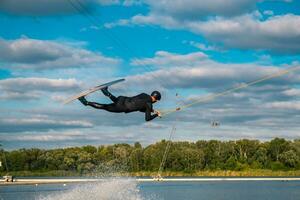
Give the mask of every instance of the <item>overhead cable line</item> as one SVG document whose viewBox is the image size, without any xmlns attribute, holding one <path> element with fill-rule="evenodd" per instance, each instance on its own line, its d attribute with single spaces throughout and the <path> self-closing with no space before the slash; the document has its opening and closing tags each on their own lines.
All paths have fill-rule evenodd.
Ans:
<svg viewBox="0 0 300 200">
<path fill-rule="evenodd" d="M 224 96 L 231 93 L 254 85 L 274 78 L 279 77 L 297 70 L 300 69 L 300 66 L 295 66 L 280 71 L 263 77 L 253 81 L 243 84 L 239 85 L 241 86 L 234 87 L 219 93 L 212 94 L 208 96 L 204 97 L 187 104 L 183 104 L 180 106 L 169 110 L 165 110 L 162 114 L 162 116 L 165 116 L 175 112 L 183 110 L 197 104 L 204 103 L 211 101 L 218 97 Z"/>
</svg>

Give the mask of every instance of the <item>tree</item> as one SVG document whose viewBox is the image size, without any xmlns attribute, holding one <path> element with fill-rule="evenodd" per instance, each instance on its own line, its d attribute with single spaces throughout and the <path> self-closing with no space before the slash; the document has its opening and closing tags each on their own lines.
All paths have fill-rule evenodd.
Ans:
<svg viewBox="0 0 300 200">
<path fill-rule="evenodd" d="M 268 142 L 260 142 L 256 140 L 218 141 L 217 140 L 190 142 L 174 142 L 163 140 L 154 144 L 144 147 L 138 142 L 131 146 L 127 144 L 103 145 L 97 148 L 92 146 L 76 147 L 61 149 L 46 150 L 31 148 L 33 149 L 22 149 L 10 151 L 5 151 L 0 149 L 2 157 L 6 154 L 7 162 L 7 167 L 4 159 L 2 172 L 9 168 L 12 171 L 40 171 L 67 170 L 76 171 L 80 173 L 90 173 L 94 171 L 108 173 L 123 172 L 132 171 L 130 172 L 147 171 L 156 172 L 160 165 L 168 143 L 170 145 L 164 166 L 164 170 L 191 172 L 204 169 L 213 170 L 221 169 L 224 170 L 242 170 L 246 168 L 260 169 L 285 170 L 294 170 L 300 168 L 300 140 L 290 141 L 284 139 L 276 138 Z"/>
<path fill-rule="evenodd" d="M 226 161 L 225 166 L 225 168 L 228 170 L 235 170 L 237 166 L 237 162 L 235 158 L 232 156 Z"/>
<path fill-rule="evenodd" d="M 82 149 L 84 151 L 91 154 L 95 154 L 97 152 L 97 148 L 93 146 L 89 145 L 85 146 L 83 146 Z"/>
<path fill-rule="evenodd" d="M 135 142 L 134 144 L 134 148 L 137 149 L 142 149 L 142 145 L 138 142 Z"/>
<path fill-rule="evenodd" d="M 130 157 L 130 171 L 132 171 L 136 172 L 141 170 L 143 165 L 143 152 L 141 148 L 136 148 L 131 152 Z"/>
<path fill-rule="evenodd" d="M 261 166 L 262 166 L 266 167 L 268 160 L 267 153 L 267 149 L 263 147 L 259 147 L 257 151 L 255 152 L 254 159 L 255 161 L 261 164 Z"/>
<path fill-rule="evenodd" d="M 273 161 L 278 161 L 279 159 L 279 155 L 283 153 L 284 151 L 288 151 L 290 147 L 289 144 L 285 139 L 276 138 L 272 140 L 271 141 L 269 144 L 268 153 Z"/>
<path fill-rule="evenodd" d="M 296 166 L 299 161 L 299 159 L 296 154 L 294 150 L 288 150 L 290 151 L 283 152 L 283 153 L 279 155 L 279 160 L 286 166 L 292 168 L 296 167 Z"/>
</svg>

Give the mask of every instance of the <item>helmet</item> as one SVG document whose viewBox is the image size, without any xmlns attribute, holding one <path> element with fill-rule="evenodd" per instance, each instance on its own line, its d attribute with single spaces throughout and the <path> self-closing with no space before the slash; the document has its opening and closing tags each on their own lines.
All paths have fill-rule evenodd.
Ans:
<svg viewBox="0 0 300 200">
<path fill-rule="evenodd" d="M 151 97 L 152 95 L 156 100 L 160 100 L 161 99 L 161 95 L 160 92 L 156 91 L 154 91 L 151 93 Z"/>
</svg>

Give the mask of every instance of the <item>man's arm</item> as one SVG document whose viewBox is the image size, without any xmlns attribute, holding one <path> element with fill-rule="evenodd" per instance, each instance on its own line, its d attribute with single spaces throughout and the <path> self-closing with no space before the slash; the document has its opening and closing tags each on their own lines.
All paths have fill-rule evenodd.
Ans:
<svg viewBox="0 0 300 200">
<path fill-rule="evenodd" d="M 158 114 L 151 115 L 152 110 L 153 112 L 152 104 L 148 103 L 146 104 L 145 119 L 146 121 L 150 121 L 159 116 L 158 115 Z"/>
</svg>

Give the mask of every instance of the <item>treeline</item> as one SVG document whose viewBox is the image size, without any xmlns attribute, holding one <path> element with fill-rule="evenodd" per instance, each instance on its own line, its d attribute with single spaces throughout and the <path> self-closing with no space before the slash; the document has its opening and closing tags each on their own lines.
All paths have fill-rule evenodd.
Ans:
<svg viewBox="0 0 300 200">
<path fill-rule="evenodd" d="M 158 170 L 168 141 L 163 141 L 143 147 L 138 142 L 133 145 L 123 144 L 118 144 L 98 147 L 88 146 L 46 150 L 42 149 L 22 149 L 10 151 L 1 150 L 1 155 L 2 167 L 0 167 L 2 174 L 7 170 L 17 172 L 18 171 L 41 171 L 45 172 L 54 170 L 71 171 L 81 174 L 96 172 L 118 171 L 131 172 L 139 172 L 143 171 L 154 172 Z M 240 171 L 252 169 L 293 170 L 300 170 L 300 140 L 288 141 L 284 139 L 276 138 L 267 142 L 262 142 L 255 140 L 219 141 L 215 140 L 191 142 L 172 142 L 164 168 L 164 170 L 178 172 L 192 172 L 204 170 L 229 170 Z M 4 153 L 7 161 L 7 169 L 4 157 Z"/>
</svg>

